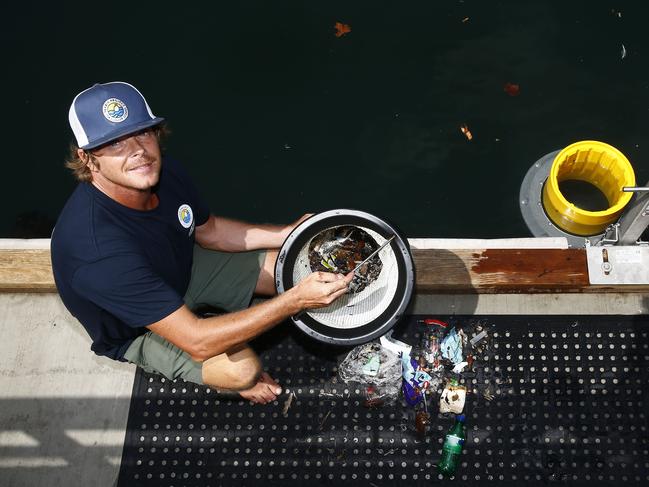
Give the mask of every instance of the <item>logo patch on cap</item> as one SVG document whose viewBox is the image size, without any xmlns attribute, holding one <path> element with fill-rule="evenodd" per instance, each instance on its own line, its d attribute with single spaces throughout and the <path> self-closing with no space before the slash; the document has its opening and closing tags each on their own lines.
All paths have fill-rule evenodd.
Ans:
<svg viewBox="0 0 649 487">
<path fill-rule="evenodd" d="M 104 117 L 111 122 L 121 122 L 125 120 L 128 116 L 128 109 L 126 105 L 120 100 L 116 98 L 109 98 L 104 102 L 102 110 Z"/>
<path fill-rule="evenodd" d="M 184 228 L 188 228 L 192 225 L 193 221 L 193 213 L 191 207 L 187 204 L 182 204 L 178 209 L 178 218 L 180 223 Z"/>
</svg>

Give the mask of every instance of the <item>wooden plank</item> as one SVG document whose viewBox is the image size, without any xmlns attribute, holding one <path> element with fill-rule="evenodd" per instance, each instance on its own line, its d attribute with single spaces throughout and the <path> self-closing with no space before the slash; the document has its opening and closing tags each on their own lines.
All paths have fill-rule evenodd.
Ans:
<svg viewBox="0 0 649 487">
<path fill-rule="evenodd" d="M 420 250 L 414 249 L 413 256 L 416 272 L 416 292 L 422 294 L 467 293 L 543 293 L 606 292 L 649 292 L 649 285 L 635 286 L 589 286 L 585 249 L 534 249 Z M 0 292 L 56 292 L 51 266 L 49 249 L 34 249 L 24 250 L 0 249 Z"/>
<path fill-rule="evenodd" d="M 26 249 L 22 250 L 0 249 L 0 292 L 56 292 L 56 289 L 51 268 L 50 249 Z"/>
</svg>

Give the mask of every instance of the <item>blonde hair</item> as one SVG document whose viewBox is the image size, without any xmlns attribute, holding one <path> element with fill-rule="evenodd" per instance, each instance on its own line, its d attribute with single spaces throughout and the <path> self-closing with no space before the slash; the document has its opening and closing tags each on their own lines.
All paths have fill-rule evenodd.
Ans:
<svg viewBox="0 0 649 487">
<path fill-rule="evenodd" d="M 85 158 L 80 157 L 78 152 L 80 148 L 74 143 L 70 144 L 68 157 L 65 162 L 65 167 L 71 170 L 75 179 L 81 182 L 90 182 L 92 179 L 92 174 L 88 165 L 89 161 L 99 167 L 99 162 L 93 154 L 93 149 L 84 152 L 86 156 Z M 165 123 L 162 123 L 154 127 L 154 132 L 161 147 L 164 139 L 171 133 Z"/>
</svg>

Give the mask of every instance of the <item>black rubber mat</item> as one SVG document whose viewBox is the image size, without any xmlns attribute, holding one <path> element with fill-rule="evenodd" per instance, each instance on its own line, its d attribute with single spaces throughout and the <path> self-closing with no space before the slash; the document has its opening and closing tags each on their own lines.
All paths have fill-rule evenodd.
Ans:
<svg viewBox="0 0 649 487">
<path fill-rule="evenodd" d="M 295 395 L 284 415 L 286 393 L 273 404 L 262 406 L 220 396 L 208 388 L 179 381 L 173 382 L 137 371 L 119 480 L 119 486 L 322 485 L 353 483 L 357 485 L 424 485 L 446 481 L 435 473 L 444 437 L 454 418 L 438 413 L 435 405 L 429 404 L 433 419 L 425 438 L 415 432 L 414 411 L 400 399 L 397 405 L 365 408 L 365 388 L 337 382 L 336 367 L 349 350 L 324 347 L 284 323 L 252 345 L 261 353 L 267 370 Z M 643 317 L 599 316 L 410 316 L 396 328 L 395 337 L 417 345 L 422 326 L 417 319 L 440 318 L 460 327 L 480 324 L 489 330 L 489 348 L 462 377 L 469 390 L 465 412 L 467 416 L 467 440 L 453 484 L 458 485 L 508 484 L 611 485 L 649 485 L 649 318 Z"/>
</svg>

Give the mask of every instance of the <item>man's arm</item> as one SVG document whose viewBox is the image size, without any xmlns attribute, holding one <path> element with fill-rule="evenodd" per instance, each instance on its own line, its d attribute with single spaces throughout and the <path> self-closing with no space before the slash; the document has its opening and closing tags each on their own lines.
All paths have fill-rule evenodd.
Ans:
<svg viewBox="0 0 649 487">
<path fill-rule="evenodd" d="M 262 249 L 275 249 L 280 247 L 293 229 L 300 223 L 312 215 L 308 213 L 292 224 L 284 226 L 265 224 L 253 224 L 211 215 L 203 225 L 196 227 L 195 241 L 204 248 L 229 252 L 238 252 Z"/>
<path fill-rule="evenodd" d="M 240 311 L 203 319 L 199 318 L 185 305 L 158 322 L 146 327 L 166 339 L 188 353 L 195 361 L 203 361 L 227 351 L 240 344 L 245 343 L 289 317 L 303 310 L 327 306 L 344 294 L 353 277 L 351 273 L 344 277 L 339 274 L 315 272 L 284 293 L 262 303 Z"/>
</svg>

